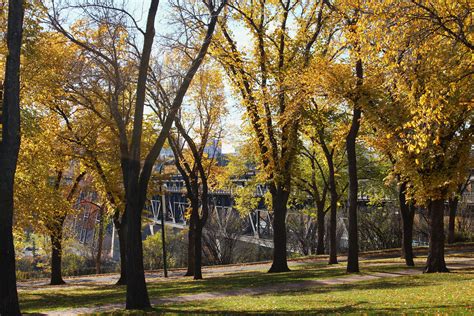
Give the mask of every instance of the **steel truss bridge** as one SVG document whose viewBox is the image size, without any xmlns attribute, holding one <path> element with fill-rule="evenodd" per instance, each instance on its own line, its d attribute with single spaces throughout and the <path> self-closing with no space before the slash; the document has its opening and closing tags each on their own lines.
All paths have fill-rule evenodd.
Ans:
<svg viewBox="0 0 474 316">
<path fill-rule="evenodd" d="M 262 202 L 259 207 L 245 216 L 240 215 L 237 210 L 233 207 L 233 194 L 232 190 L 216 190 L 209 193 L 209 219 L 207 225 L 215 225 L 214 229 L 217 230 L 218 236 L 227 237 L 229 236 L 242 242 L 255 244 L 264 247 L 273 248 L 273 228 L 272 224 L 273 220 L 273 215 L 265 207 Z M 167 181 L 164 191 L 164 195 L 153 197 L 149 202 L 148 208 L 151 214 L 152 226 L 156 225 L 160 223 L 164 204 L 165 222 L 166 226 L 178 229 L 186 229 L 189 224 L 185 216 L 188 205 L 186 198 L 186 192 L 183 182 L 178 180 Z M 255 195 L 263 197 L 266 189 L 262 186 L 258 186 Z M 235 231 L 236 227 L 231 224 L 238 222 L 237 232 Z"/>
</svg>

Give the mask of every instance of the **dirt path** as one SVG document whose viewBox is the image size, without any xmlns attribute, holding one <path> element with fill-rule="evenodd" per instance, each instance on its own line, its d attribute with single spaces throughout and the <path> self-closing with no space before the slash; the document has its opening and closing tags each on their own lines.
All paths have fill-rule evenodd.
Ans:
<svg viewBox="0 0 474 316">
<path fill-rule="evenodd" d="M 211 276 L 221 275 L 229 273 L 235 273 L 253 271 L 265 271 L 271 266 L 271 262 L 257 262 L 259 263 L 237 264 L 218 266 L 206 266 L 202 269 L 204 277 Z M 65 286 L 79 286 L 102 285 L 114 284 L 119 278 L 119 274 L 115 273 L 110 274 L 96 275 L 89 275 L 73 277 L 65 277 L 64 279 L 68 285 Z M 19 289 L 28 288 L 41 288 L 45 286 L 49 286 L 49 279 L 43 279 L 39 279 L 22 281 L 17 282 L 17 286 Z M 312 258 L 306 258 L 291 260 L 288 263 L 290 268 L 299 265 L 312 264 L 320 262 L 324 263 L 328 262 L 326 256 L 319 256 Z M 163 271 L 146 271 L 146 278 L 147 282 L 152 282 L 163 278 Z M 183 277 L 186 272 L 186 269 L 172 269 L 168 271 L 169 280 Z M 339 259 L 340 263 L 345 262 L 345 257 L 340 256 Z M 58 287 L 65 287 L 62 285 Z"/>
<path fill-rule="evenodd" d="M 203 274 L 210 277 L 230 273 L 265 270 L 271 266 L 271 261 L 263 262 L 215 266 L 209 266 L 203 267 Z M 74 277 L 68 277 L 64 278 L 68 286 L 85 286 L 114 284 L 119 279 L 119 275 L 115 273 L 110 274 L 96 275 L 90 275 Z M 395 249 L 391 250 L 377 251 L 362 253 L 360 255 L 360 260 L 369 260 L 380 259 L 399 258 L 400 254 L 400 249 Z M 298 265 L 312 264 L 317 263 L 326 263 L 328 259 L 327 255 L 297 259 L 291 259 L 288 263 L 290 267 Z M 37 288 L 41 288 L 49 284 L 49 279 L 37 279 L 33 280 L 21 281 L 17 283 L 18 289 Z M 457 254 L 462 255 L 466 253 L 474 253 L 474 244 L 469 244 L 458 246 L 446 246 L 446 254 Z M 163 278 L 163 271 L 147 271 L 146 276 L 147 282 L 151 282 L 159 280 Z M 172 269 L 168 272 L 170 279 L 182 277 L 186 271 L 185 269 Z M 419 256 L 426 255 L 428 248 L 415 248 L 415 255 Z M 346 262 L 346 256 L 338 256 L 339 263 Z M 449 260 L 455 260 L 452 256 Z M 383 265 L 380 262 L 375 265 Z M 64 287 L 63 285 L 57 288 Z"/>
<path fill-rule="evenodd" d="M 188 302 L 226 297 L 230 296 L 253 295 L 260 295 L 285 291 L 293 291 L 311 288 L 318 286 L 328 286 L 333 285 L 348 284 L 366 281 L 384 278 L 391 278 L 422 274 L 422 268 L 414 269 L 401 269 L 396 271 L 386 272 L 377 272 L 359 275 L 351 275 L 327 279 L 317 280 L 312 280 L 288 283 L 280 284 L 276 284 L 251 288 L 247 288 L 218 292 L 208 292 L 191 295 L 175 296 L 176 297 L 153 299 L 151 301 L 152 305 L 160 305 L 172 303 Z M 106 312 L 125 309 L 124 303 L 118 304 L 111 304 L 95 307 L 88 307 L 48 312 L 42 315 L 52 315 L 56 316 L 63 315 L 75 315 Z M 452 261 L 447 264 L 451 270 L 474 269 L 474 258 L 460 258 L 461 260 Z"/>
</svg>

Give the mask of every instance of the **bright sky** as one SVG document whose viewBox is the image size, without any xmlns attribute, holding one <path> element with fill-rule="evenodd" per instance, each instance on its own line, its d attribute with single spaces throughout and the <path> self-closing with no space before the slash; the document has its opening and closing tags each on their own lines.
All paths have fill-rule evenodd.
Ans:
<svg viewBox="0 0 474 316">
<path fill-rule="evenodd" d="M 237 143 L 242 137 L 239 131 L 242 123 L 242 117 L 243 109 L 239 106 L 239 102 L 232 94 L 231 85 L 227 78 L 224 78 L 225 82 L 225 93 L 227 101 L 228 115 L 225 120 L 224 127 L 225 132 L 222 142 L 222 149 L 223 153 L 230 153 L 235 152 L 235 147 Z M 169 4 L 170 0 L 161 0 L 158 9 L 155 27 L 156 32 L 155 43 L 161 40 L 163 36 L 173 33 L 173 27 L 170 23 L 171 9 Z M 146 21 L 150 0 L 141 1 L 139 0 L 115 0 L 115 4 L 118 8 L 124 5 L 137 22 L 139 26 L 144 30 Z M 238 40 L 239 44 L 245 43 L 248 36 L 242 28 L 237 27 L 233 29 L 234 34 Z M 67 21 L 72 21 L 79 18 L 78 13 L 73 11 L 62 12 L 62 16 Z M 145 113 L 151 113 L 151 109 L 145 109 Z M 83 0 L 74 0 L 70 1 L 81 3 Z M 174 3 L 178 1 L 187 1 L 185 0 L 172 0 Z M 58 3 L 62 0 L 52 0 Z"/>
<path fill-rule="evenodd" d="M 242 122 L 242 108 L 239 106 L 238 101 L 232 94 L 230 83 L 225 77 L 225 92 L 229 115 L 225 118 L 224 129 L 225 133 L 222 142 L 222 149 L 223 153 L 230 153 L 235 152 L 235 145 L 241 137 L 240 133 L 239 133 Z M 157 41 L 161 35 L 162 36 L 172 32 L 172 27 L 169 23 L 168 17 L 170 16 L 170 8 L 168 0 L 161 0 L 159 6 L 156 21 L 156 31 Z M 143 25 L 145 24 L 150 1 L 128 0 L 126 5 L 135 18 Z M 246 38 L 244 31 L 234 30 L 235 34 L 238 38 Z"/>
</svg>

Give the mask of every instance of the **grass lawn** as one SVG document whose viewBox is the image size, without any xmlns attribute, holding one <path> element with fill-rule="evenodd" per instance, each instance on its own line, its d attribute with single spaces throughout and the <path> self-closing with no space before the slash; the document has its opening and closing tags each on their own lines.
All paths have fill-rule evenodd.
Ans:
<svg viewBox="0 0 474 316">
<path fill-rule="evenodd" d="M 202 312 L 249 313 L 314 314 L 318 313 L 329 314 L 335 313 L 382 314 L 392 313 L 401 314 L 408 314 L 417 313 L 430 314 L 445 313 L 457 315 L 461 314 L 474 315 L 474 270 L 461 273 L 421 275 L 382 279 L 342 285 L 328 286 L 308 289 L 296 292 L 289 292 L 256 296 L 240 296 L 170 305 L 156 308 L 156 312 L 168 312 L 173 313 L 192 312 L 197 313 Z"/>
<path fill-rule="evenodd" d="M 254 312 L 265 313 L 339 313 L 352 312 L 357 313 L 416 312 L 433 313 L 440 312 L 474 314 L 474 271 L 464 271 L 460 273 L 408 276 L 375 280 L 343 285 L 325 286 L 301 290 L 297 292 L 284 292 L 255 296 L 237 296 L 208 300 L 163 305 L 155 308 L 153 314 L 165 312 L 170 313 L 250 313 Z M 281 284 L 283 290 L 285 283 L 295 283 L 306 280 L 328 279 L 345 275 L 345 264 L 330 266 L 323 263 L 307 263 L 292 267 L 293 272 L 277 274 L 268 274 L 264 271 L 249 271 L 217 275 L 198 281 L 187 278 L 173 278 L 169 280 L 160 279 L 147 284 L 151 300 L 162 297 L 172 297 L 207 292 L 216 292 L 275 284 Z M 125 286 L 104 285 L 74 286 L 68 286 L 21 289 L 19 293 L 22 311 L 26 313 L 34 313 L 123 302 L 125 295 Z M 404 269 L 401 259 L 378 259 L 361 262 L 361 270 L 365 273 Z M 417 264 L 420 268 L 425 258 L 417 258 Z"/>
</svg>

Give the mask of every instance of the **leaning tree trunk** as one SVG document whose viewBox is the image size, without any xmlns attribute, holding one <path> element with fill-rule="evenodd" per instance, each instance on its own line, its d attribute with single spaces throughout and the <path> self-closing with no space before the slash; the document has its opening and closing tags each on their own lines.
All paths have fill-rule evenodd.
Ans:
<svg viewBox="0 0 474 316">
<path fill-rule="evenodd" d="M 401 255 L 405 260 L 407 266 L 414 266 L 414 260 L 413 249 L 412 245 L 413 237 L 413 229 L 414 215 L 415 215 L 413 203 L 407 202 L 406 197 L 407 182 L 402 182 L 399 189 L 399 196 L 400 210 L 402 222 L 402 240 Z"/>
<path fill-rule="evenodd" d="M 271 267 L 269 271 L 271 273 L 284 272 L 291 271 L 288 267 L 287 260 L 287 249 L 286 226 L 286 221 L 287 205 L 289 194 L 282 189 L 278 189 L 272 191 L 272 203 L 274 219 L 273 220 L 273 239 L 274 243 L 273 256 L 273 262 Z"/>
<path fill-rule="evenodd" d="M 325 214 L 324 209 L 320 209 L 318 206 L 317 215 L 317 243 L 316 254 L 319 255 L 324 254 L 325 250 L 324 244 L 325 228 L 325 218 L 326 212 Z"/>
<path fill-rule="evenodd" d="M 444 255 L 444 240 L 445 236 L 444 231 L 444 201 L 445 200 L 441 199 L 430 201 L 429 210 L 429 225 L 430 223 L 429 232 L 429 251 L 426 266 L 424 271 L 425 273 L 442 272 L 449 272 L 446 266 Z"/>
<path fill-rule="evenodd" d="M 357 212 L 358 179 L 357 172 L 356 140 L 360 125 L 361 111 L 358 107 L 357 102 L 355 102 L 353 110 L 353 115 L 350 130 L 346 138 L 346 146 L 348 165 L 349 188 L 348 197 L 348 216 L 349 220 L 348 237 L 349 237 L 348 244 L 348 253 L 347 272 L 353 273 L 355 272 L 359 272 L 358 250 L 358 235 Z M 362 62 L 363 61 L 359 60 L 356 63 L 356 75 L 358 79 L 358 87 L 362 84 L 363 73 Z"/>
<path fill-rule="evenodd" d="M 456 196 L 457 197 L 450 198 L 448 201 L 449 213 L 448 234 L 448 243 L 451 244 L 455 242 L 455 222 L 458 205 L 459 198 Z"/>
<path fill-rule="evenodd" d="M 7 42 L 8 54 L 6 59 L 3 104 L 0 117 L 0 129 L 1 133 L 0 140 L 0 272 L 0 315 L 20 315 L 16 282 L 15 256 L 12 230 L 14 205 L 13 199 L 15 174 L 20 146 L 20 110 L 19 103 L 20 83 L 19 79 L 20 69 L 20 56 L 22 36 L 24 9 L 22 0 L 8 1 L 8 19 Z"/>
</svg>

